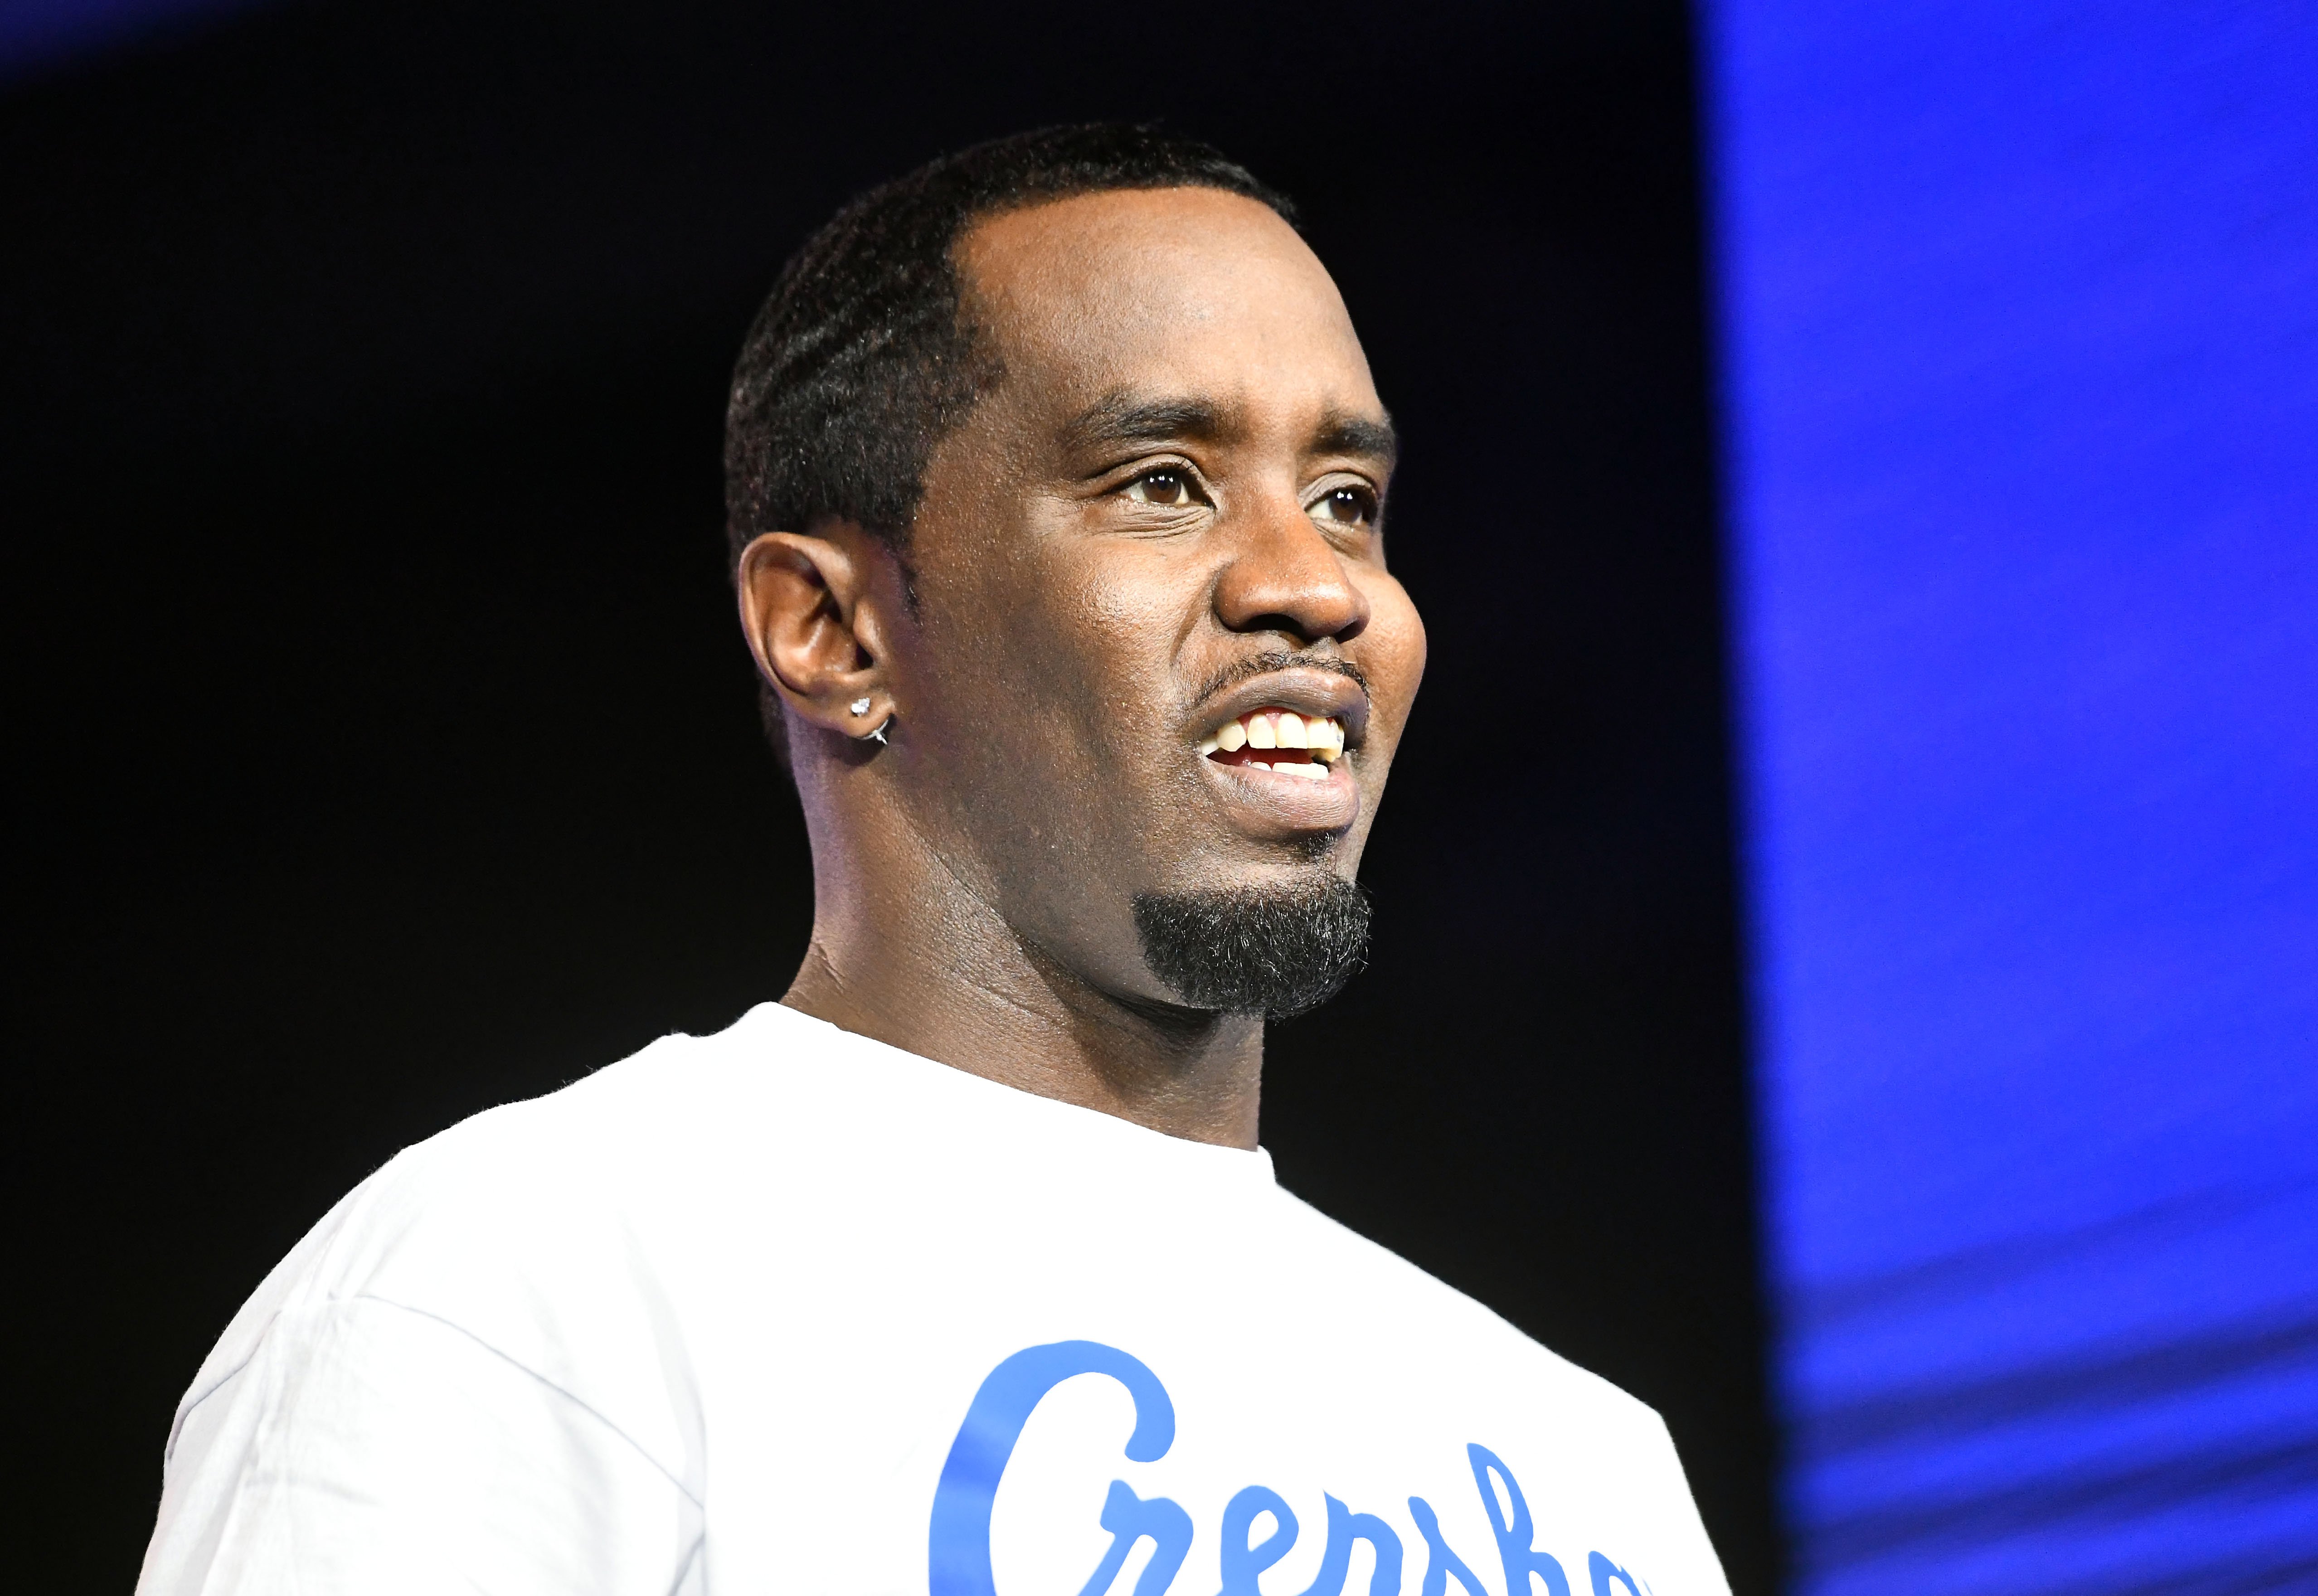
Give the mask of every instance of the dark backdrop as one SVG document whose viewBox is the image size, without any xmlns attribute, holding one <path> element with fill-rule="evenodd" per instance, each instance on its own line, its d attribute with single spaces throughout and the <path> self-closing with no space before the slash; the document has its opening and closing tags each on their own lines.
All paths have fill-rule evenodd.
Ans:
<svg viewBox="0 0 2318 1596">
<path fill-rule="evenodd" d="M 22 1588 L 125 1589 L 149 1528 L 168 1413 L 208 1345 L 265 1269 L 337 1197 L 398 1148 L 484 1106 L 551 1089 L 672 1028 L 711 1030 L 786 986 L 810 922 L 806 853 L 795 806 L 760 739 L 722 569 L 718 457 L 723 385 L 741 331 L 786 252 L 849 193 L 959 142 L 1055 119 L 1154 115 L 1214 139 L 1301 200 L 1409 442 L 1394 507 L 1394 560 L 1430 619 L 1432 669 L 1370 857 L 1380 926 L 1371 970 L 1334 1006 L 1275 1036 L 1263 1125 L 1286 1183 L 1665 1412 L 1738 1590 L 1767 1591 L 1774 1565 L 1738 994 L 1689 36 L 1680 4 L 1096 12 L 1079 7 L 525 6 L 292 6 L 14 89 L 0 101 L 9 784 L 18 799 L 10 1134 L 19 1383 L 8 1418 Z"/>
</svg>

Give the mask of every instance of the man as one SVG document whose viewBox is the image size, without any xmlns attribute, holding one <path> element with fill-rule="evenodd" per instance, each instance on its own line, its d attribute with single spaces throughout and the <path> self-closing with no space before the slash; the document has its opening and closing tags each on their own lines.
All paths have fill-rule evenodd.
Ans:
<svg viewBox="0 0 2318 1596">
<path fill-rule="evenodd" d="M 1024 135 L 941 161 L 855 202 L 791 262 L 746 342 L 733 390 L 726 458 L 740 614 L 811 831 L 818 898 L 811 951 L 787 995 L 712 1038 L 672 1037 L 553 1097 L 487 1113 L 404 1153 L 345 1200 L 265 1283 L 200 1373 L 175 1421 L 146 1591 L 871 1592 L 951 1596 L 1675 1596 L 1725 1590 L 1664 1429 L 1650 1412 L 1280 1190 L 1256 1140 L 1263 1019 L 1324 1001 L 1360 961 L 1367 908 L 1352 879 L 1424 661 L 1424 629 L 1382 554 L 1394 435 L 1337 292 L 1271 192 L 1208 148 L 1137 130 L 1090 127 Z"/>
</svg>

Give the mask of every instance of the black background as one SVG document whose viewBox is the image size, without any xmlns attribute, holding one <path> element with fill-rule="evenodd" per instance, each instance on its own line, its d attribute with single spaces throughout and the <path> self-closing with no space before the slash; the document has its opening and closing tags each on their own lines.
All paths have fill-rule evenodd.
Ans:
<svg viewBox="0 0 2318 1596">
<path fill-rule="evenodd" d="M 13 1202 L 10 1581 L 22 1588 L 125 1589 L 149 1529 L 168 1413 L 207 1347 L 268 1267 L 336 1197 L 398 1148 L 486 1105 L 552 1089 L 672 1028 L 709 1031 L 786 987 L 811 918 L 803 829 L 756 725 L 751 677 L 723 580 L 718 456 L 723 381 L 741 332 L 784 255 L 850 192 L 969 139 L 1062 119 L 1154 116 L 1216 141 L 1303 203 L 1309 235 L 1342 282 L 1408 448 L 1393 507 L 1393 560 L 1429 618 L 1433 663 L 1365 872 L 1381 911 L 1372 968 L 1334 1006 L 1275 1033 L 1263 1126 L 1285 1182 L 1666 1412 L 1738 1591 L 1773 1588 L 1772 1439 L 1764 1403 L 1731 848 L 1691 49 L 1681 5 L 1215 9 L 478 4 L 289 7 L 17 85 L 0 99 L 9 785 L 18 802 L 9 1125 Z"/>
</svg>

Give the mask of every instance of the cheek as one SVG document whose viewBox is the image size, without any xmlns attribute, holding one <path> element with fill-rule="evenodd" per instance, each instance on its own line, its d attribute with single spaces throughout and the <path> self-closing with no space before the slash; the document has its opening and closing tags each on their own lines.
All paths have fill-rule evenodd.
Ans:
<svg viewBox="0 0 2318 1596">
<path fill-rule="evenodd" d="M 1177 554 L 1131 547 L 1105 551 L 1105 559 L 1060 562 L 1051 573 L 1051 623 L 1064 634 L 1063 644 L 1078 663 L 1080 690 L 1092 689 L 1108 709 L 1162 713 L 1171 709 L 1181 649 L 1202 614 L 1203 581 Z"/>
<path fill-rule="evenodd" d="M 1371 622 L 1353 653 L 1370 675 L 1373 698 L 1379 710 L 1390 717 L 1390 735 L 1396 741 L 1419 686 L 1427 658 L 1427 640 L 1422 617 L 1404 587 L 1393 577 L 1378 571 L 1364 584 L 1371 607 Z"/>
<path fill-rule="evenodd" d="M 1005 752 L 991 756 L 1010 764 L 1009 779 L 1061 784 L 1066 793 L 1092 770 L 1141 764 L 1154 726 L 1167 724 L 1166 702 L 1172 677 L 1172 641 L 1180 630 L 1165 595 L 1119 561 L 1074 559 L 1049 550 L 1044 558 L 1022 557 L 984 574 L 976 604 L 946 641 L 956 654 L 973 659 L 974 704 L 957 707 L 993 717 L 1007 728 Z M 1083 796 L 1060 802 L 1084 808 Z"/>
</svg>

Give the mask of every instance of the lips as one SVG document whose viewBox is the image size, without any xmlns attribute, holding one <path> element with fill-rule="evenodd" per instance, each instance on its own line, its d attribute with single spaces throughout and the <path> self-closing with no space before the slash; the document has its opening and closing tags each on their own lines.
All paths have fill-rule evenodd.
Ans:
<svg viewBox="0 0 2318 1596">
<path fill-rule="evenodd" d="M 1331 766 L 1343 755 L 1346 734 L 1342 722 L 1332 717 L 1307 716 L 1275 705 L 1244 713 L 1217 726 L 1199 744 L 1200 755 L 1217 764 L 1265 770 L 1315 782 L 1326 782 Z"/>
</svg>

